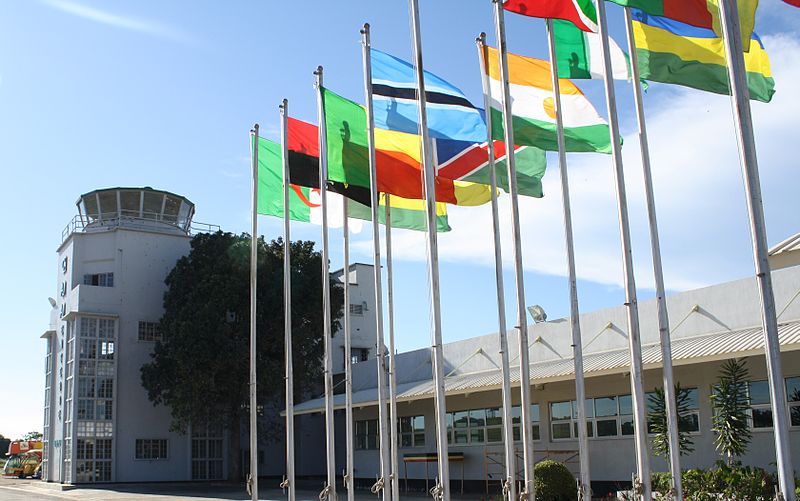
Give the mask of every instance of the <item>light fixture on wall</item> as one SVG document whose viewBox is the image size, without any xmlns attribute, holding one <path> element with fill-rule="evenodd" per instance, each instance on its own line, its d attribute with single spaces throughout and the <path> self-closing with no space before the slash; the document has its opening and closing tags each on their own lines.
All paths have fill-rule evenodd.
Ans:
<svg viewBox="0 0 800 501">
<path fill-rule="evenodd" d="M 535 323 L 539 323 L 547 321 L 547 315 L 543 308 L 539 305 L 533 305 L 526 308 L 533 319 Z"/>
</svg>

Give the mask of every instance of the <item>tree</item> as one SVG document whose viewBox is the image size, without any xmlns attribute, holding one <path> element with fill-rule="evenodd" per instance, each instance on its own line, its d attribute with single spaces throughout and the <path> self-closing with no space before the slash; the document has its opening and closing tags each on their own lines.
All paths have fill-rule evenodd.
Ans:
<svg viewBox="0 0 800 501">
<path fill-rule="evenodd" d="M 27 433 L 22 437 L 23 442 L 24 441 L 35 440 L 41 440 L 43 436 L 41 432 L 35 431 L 31 431 Z"/>
<path fill-rule="evenodd" d="M 649 430 L 653 435 L 652 441 L 654 454 L 665 458 L 669 457 L 668 418 L 667 414 L 665 393 L 663 388 L 656 388 L 654 393 L 649 395 L 650 410 L 648 414 L 648 424 Z M 690 434 L 687 430 L 690 424 L 690 390 L 681 387 L 679 383 L 675 385 L 675 404 L 674 409 L 677 414 L 678 428 L 678 447 L 680 456 L 694 452 L 693 441 Z"/>
<path fill-rule="evenodd" d="M 748 421 L 748 412 L 750 404 L 747 388 L 747 381 L 749 374 L 745 360 L 732 359 L 725 362 L 721 367 L 717 383 L 711 392 L 711 401 L 714 408 L 714 414 L 712 420 L 712 431 L 716 432 L 715 443 L 717 451 L 724 455 L 729 465 L 734 462 L 734 458 L 743 455 L 747 450 L 751 437 L 751 432 Z"/>
<path fill-rule="evenodd" d="M 199 234 L 192 239 L 190 253 L 180 259 L 165 281 L 168 289 L 164 296 L 164 314 L 159 323 L 163 340 L 156 343 L 151 361 L 141 368 L 141 381 L 154 405 L 164 405 L 170 408 L 173 429 L 184 433 L 191 424 L 206 424 L 228 430 L 230 478 L 240 477 L 240 428 L 249 412 L 249 327 L 250 295 L 249 290 L 250 236 L 218 232 L 213 234 Z M 323 347 L 322 282 L 321 255 L 314 251 L 314 242 L 299 241 L 292 243 L 292 309 L 295 394 L 299 399 L 321 380 Z M 266 243 L 261 237 L 258 242 L 258 269 L 257 350 L 259 407 L 282 407 L 284 358 L 283 259 L 283 242 L 279 239 Z M 331 309 L 335 329 L 342 311 L 343 295 L 340 286 L 331 282 Z M 259 437 L 270 431 L 272 440 L 280 433 L 279 428 L 266 424 Z"/>
</svg>

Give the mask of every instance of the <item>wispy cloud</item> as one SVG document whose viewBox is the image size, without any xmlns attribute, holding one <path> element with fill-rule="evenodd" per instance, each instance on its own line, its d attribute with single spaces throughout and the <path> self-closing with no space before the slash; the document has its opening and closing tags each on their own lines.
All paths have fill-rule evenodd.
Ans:
<svg viewBox="0 0 800 501">
<path fill-rule="evenodd" d="M 88 6 L 69 0 L 41 0 L 44 4 L 66 13 L 102 24 L 167 39 L 186 44 L 192 44 L 196 42 L 185 32 L 160 22 L 131 16 L 125 16 Z"/>
</svg>

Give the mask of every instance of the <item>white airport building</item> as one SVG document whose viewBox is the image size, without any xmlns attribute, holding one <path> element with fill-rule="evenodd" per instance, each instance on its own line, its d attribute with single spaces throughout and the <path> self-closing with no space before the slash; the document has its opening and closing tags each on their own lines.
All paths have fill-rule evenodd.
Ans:
<svg viewBox="0 0 800 501">
<path fill-rule="evenodd" d="M 775 450 L 761 324 L 761 308 L 754 277 L 671 295 L 667 300 L 670 321 L 675 382 L 691 390 L 691 433 L 695 452 L 682 457 L 682 468 L 708 468 L 721 457 L 715 452 L 710 393 L 723 361 L 733 358 L 746 359 L 749 370 L 750 422 L 753 437 L 742 463 L 774 470 Z M 504 470 L 502 438 L 501 379 L 498 337 L 497 333 L 445 344 L 444 349 L 449 453 L 459 453 L 460 459 L 450 462 L 450 478 L 455 493 L 466 483 L 468 489 L 491 495 L 499 493 Z M 636 471 L 629 371 L 626 308 L 622 306 L 582 314 L 580 320 L 584 353 L 592 487 L 597 495 L 629 482 Z M 557 319 L 529 325 L 533 429 L 535 460 L 554 459 L 564 462 L 574 474 L 578 474 L 577 426 L 574 403 L 575 388 L 569 319 Z M 432 487 L 437 465 L 419 461 L 421 455 L 436 453 L 431 353 L 429 348 L 399 354 L 396 359 L 398 392 L 400 488 Z M 800 234 L 773 248 L 771 257 L 788 412 L 792 458 L 800 464 L 800 254 Z M 373 481 L 379 473 L 377 384 L 375 360 L 354 367 L 355 477 Z M 639 303 L 645 390 L 651 392 L 663 385 L 655 299 Z M 519 353 L 516 333 L 509 332 L 515 416 L 519 416 Z M 298 416 L 323 412 L 325 400 L 318 398 L 294 406 Z M 653 471 L 668 471 L 666 460 L 651 455 Z M 337 451 L 337 471 L 344 469 L 344 451 Z M 335 395 L 335 409 L 344 409 L 344 395 Z M 521 468 L 521 443 L 517 463 Z"/>
<path fill-rule="evenodd" d="M 140 382 L 140 372 L 158 339 L 165 278 L 179 258 L 189 253 L 195 205 L 182 196 L 149 188 L 112 188 L 88 192 L 77 200 L 78 214 L 65 229 L 58 249 L 57 290 L 49 328 L 42 337 L 47 341 L 44 420 L 44 481 L 63 483 L 174 481 L 225 479 L 229 468 L 225 430 L 191 429 L 185 435 L 170 430 L 170 409 L 153 406 Z M 752 442 L 743 463 L 771 468 L 775 458 L 766 376 L 759 301 L 753 277 L 668 296 L 676 382 L 692 390 L 692 436 L 696 451 L 682 458 L 683 467 L 710 467 L 718 457 L 714 449 L 709 394 L 723 360 L 746 357 L 750 371 Z M 463 460 L 451 463 L 451 478 L 457 491 L 463 481 L 470 490 L 498 493 L 503 470 L 499 345 L 496 333 L 444 345 L 450 451 L 463 454 Z M 581 315 L 589 417 L 591 477 L 598 492 L 610 484 L 628 482 L 635 469 L 625 307 L 620 306 Z M 345 467 L 343 373 L 346 362 L 352 363 L 355 410 L 355 475 L 361 484 L 371 485 L 379 472 L 373 265 L 357 263 L 331 274 L 337 281 L 351 280 L 352 352 L 346 355 L 342 331 L 333 336 L 336 415 L 337 473 Z M 577 474 L 576 424 L 572 403 L 575 392 L 569 321 L 560 319 L 529 325 L 535 459 L 558 458 Z M 430 348 L 397 354 L 400 482 L 420 489 L 435 476 L 435 464 L 403 461 L 435 450 Z M 773 248 L 771 257 L 793 452 L 796 465 L 800 460 L 800 242 L 800 235 Z M 325 470 L 322 396 L 296 405 L 297 476 L 321 477 Z M 644 382 L 648 392 L 662 385 L 655 301 L 639 303 L 644 360 Z M 262 445 L 260 474 L 279 477 L 285 472 L 283 441 Z M 517 338 L 512 331 L 509 342 L 512 365 L 518 366 Z M 516 410 L 518 416 L 519 367 L 512 369 Z M 665 460 L 653 457 L 654 470 L 667 471 Z"/>
</svg>

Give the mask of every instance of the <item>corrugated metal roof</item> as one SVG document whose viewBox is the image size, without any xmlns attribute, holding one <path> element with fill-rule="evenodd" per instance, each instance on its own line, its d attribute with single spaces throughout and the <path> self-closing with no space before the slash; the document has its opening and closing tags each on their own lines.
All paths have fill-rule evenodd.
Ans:
<svg viewBox="0 0 800 501">
<path fill-rule="evenodd" d="M 778 254 L 784 252 L 789 252 L 800 249 L 800 233 L 791 236 L 785 240 L 777 244 L 768 251 L 770 256 Z"/>
<path fill-rule="evenodd" d="M 750 328 L 691 337 L 676 338 L 672 340 L 673 362 L 682 365 L 711 360 L 735 353 L 763 352 L 763 329 L 759 327 Z M 502 382 L 500 370 L 455 374 L 445 379 L 446 394 L 460 394 L 499 388 Z M 584 354 L 584 370 L 587 377 L 623 372 L 630 366 L 627 348 L 610 351 Z M 572 377 L 574 373 L 573 360 L 569 358 L 531 363 L 531 383 L 540 383 Z M 405 401 L 429 398 L 433 395 L 433 384 L 431 379 L 417 382 L 398 385 L 398 401 Z M 783 349 L 800 349 L 800 320 L 779 325 L 779 339 Z M 642 355 L 645 368 L 658 367 L 661 362 L 661 351 L 658 343 L 642 346 Z M 377 388 L 370 388 L 353 393 L 353 402 L 356 407 L 377 404 Z M 295 413 L 319 412 L 324 409 L 324 399 L 318 398 L 295 406 Z M 520 381 L 519 367 L 511 367 L 511 384 L 518 386 Z M 344 408 L 344 395 L 335 395 L 335 408 Z"/>
</svg>

